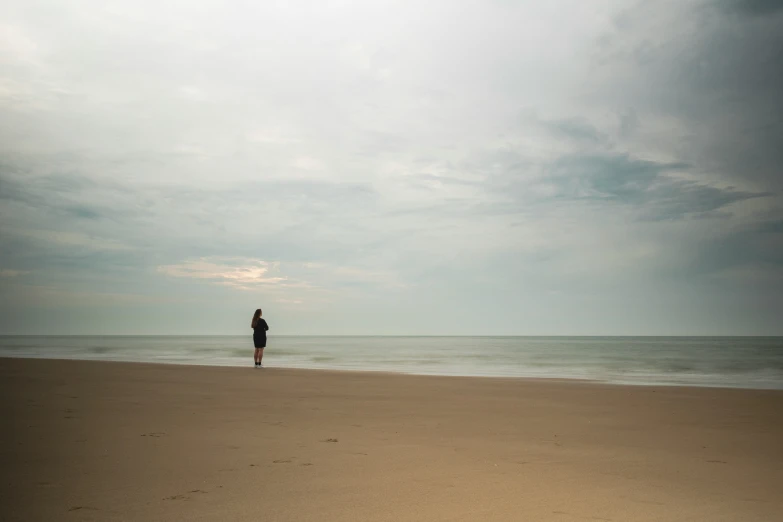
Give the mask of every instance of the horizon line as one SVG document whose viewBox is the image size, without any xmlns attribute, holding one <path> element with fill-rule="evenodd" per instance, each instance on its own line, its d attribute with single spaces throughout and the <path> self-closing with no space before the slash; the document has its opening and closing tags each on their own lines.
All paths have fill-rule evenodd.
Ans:
<svg viewBox="0 0 783 522">
<path fill-rule="evenodd" d="M 674 338 L 692 337 L 735 338 L 768 338 L 783 337 L 783 334 L 276 334 L 269 337 L 322 337 L 326 338 L 339 337 L 389 337 L 393 338 L 418 337 L 472 337 L 487 338 L 520 337 L 542 338 L 551 337 L 576 338 L 627 337 Z M 158 334 L 154 333 L 138 334 L 109 333 L 65 334 L 52 333 L 46 334 L 15 333 L 0 333 L 0 337 L 243 337 L 252 335 L 250 334 Z"/>
</svg>

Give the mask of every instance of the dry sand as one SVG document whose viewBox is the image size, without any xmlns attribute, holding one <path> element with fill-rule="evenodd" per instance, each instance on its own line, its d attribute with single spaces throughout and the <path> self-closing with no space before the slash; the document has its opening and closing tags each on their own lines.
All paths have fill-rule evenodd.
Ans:
<svg viewBox="0 0 783 522">
<path fill-rule="evenodd" d="M 783 392 L 717 389 L 630 387 L 571 382 L 413 376 L 272 369 L 195 367 L 115 363 L 2 359 L 0 365 L 2 384 L 2 489 L 0 519 L 18 521 L 122 520 L 135 521 L 494 521 L 783 521 Z"/>
</svg>

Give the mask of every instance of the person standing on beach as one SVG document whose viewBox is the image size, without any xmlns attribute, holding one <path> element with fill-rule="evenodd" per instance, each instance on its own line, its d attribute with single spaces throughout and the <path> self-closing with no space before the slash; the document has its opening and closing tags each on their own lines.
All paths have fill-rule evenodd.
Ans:
<svg viewBox="0 0 783 522">
<path fill-rule="evenodd" d="M 266 332 L 269 328 L 265 320 L 261 317 L 262 313 L 262 309 L 257 309 L 254 314 L 251 323 L 251 327 L 254 331 L 253 338 L 255 350 L 254 360 L 255 364 L 255 368 L 263 368 L 262 361 L 264 350 L 266 346 Z"/>
</svg>

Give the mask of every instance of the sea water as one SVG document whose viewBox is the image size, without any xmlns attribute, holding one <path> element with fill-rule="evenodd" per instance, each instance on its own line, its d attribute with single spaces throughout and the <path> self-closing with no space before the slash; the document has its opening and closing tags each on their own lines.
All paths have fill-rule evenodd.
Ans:
<svg viewBox="0 0 783 522">
<path fill-rule="evenodd" d="M 270 336 L 263 360 L 268 367 L 395 372 L 413 374 L 574 379 L 625 384 L 734 387 L 766 389 L 783 389 L 783 337 L 356 337 Z M 0 341 L 0 357 L 16 357 L 96 360 L 252 367 L 253 348 L 251 336 L 61 336 L 57 337 L 1 336 Z"/>
</svg>

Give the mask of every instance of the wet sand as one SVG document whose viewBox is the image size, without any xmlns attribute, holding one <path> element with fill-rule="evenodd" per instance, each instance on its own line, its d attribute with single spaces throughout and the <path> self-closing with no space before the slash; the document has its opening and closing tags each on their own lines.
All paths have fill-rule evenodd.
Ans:
<svg viewBox="0 0 783 522">
<path fill-rule="evenodd" d="M 783 521 L 783 391 L 615 386 L 563 381 L 411 376 L 387 374 L 66 361 L 0 359 L 2 435 L 0 521 L 88 520 L 377 521 L 423 520 L 430 521 L 566 521 L 587 520 L 638 521 Z"/>
</svg>

